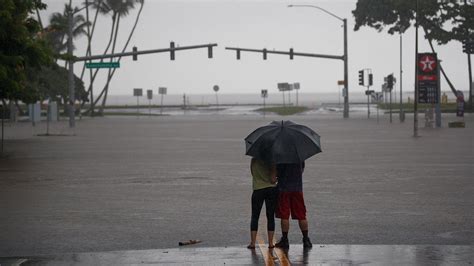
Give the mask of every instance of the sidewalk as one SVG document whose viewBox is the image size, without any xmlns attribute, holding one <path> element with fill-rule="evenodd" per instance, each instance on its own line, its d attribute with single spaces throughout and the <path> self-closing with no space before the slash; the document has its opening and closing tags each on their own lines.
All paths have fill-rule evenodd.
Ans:
<svg viewBox="0 0 474 266">
<path fill-rule="evenodd" d="M 244 247 L 223 247 L 209 248 L 187 247 L 168 249 L 120 251 L 91 253 L 80 253 L 33 257 L 13 258 L 0 258 L 0 265 L 79 265 L 136 265 L 140 264 L 153 265 L 252 265 L 301 265 L 305 264 L 312 265 L 472 265 L 474 261 L 474 246 L 438 245 L 316 245 L 310 250 L 303 249 L 302 245 L 292 245 L 287 253 L 277 248 L 270 252 L 264 243 L 254 250 L 248 250 Z"/>
</svg>

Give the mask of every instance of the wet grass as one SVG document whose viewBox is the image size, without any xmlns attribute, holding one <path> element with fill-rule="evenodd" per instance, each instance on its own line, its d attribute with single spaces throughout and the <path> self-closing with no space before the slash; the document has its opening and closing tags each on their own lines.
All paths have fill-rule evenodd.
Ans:
<svg viewBox="0 0 474 266">
<path fill-rule="evenodd" d="M 270 107 L 257 109 L 256 111 L 261 112 L 269 112 L 276 113 L 276 114 L 284 116 L 297 114 L 300 113 L 310 110 L 310 108 L 303 106 L 288 106 L 286 107 L 281 106 L 277 107 Z"/>
<path fill-rule="evenodd" d="M 104 112 L 104 116 L 166 116 L 166 114 L 151 114 L 145 113 L 127 112 Z"/>
</svg>

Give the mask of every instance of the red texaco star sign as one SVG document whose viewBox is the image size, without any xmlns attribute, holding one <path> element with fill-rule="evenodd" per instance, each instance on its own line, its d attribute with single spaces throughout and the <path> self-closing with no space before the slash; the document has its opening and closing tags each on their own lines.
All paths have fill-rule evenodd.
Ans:
<svg viewBox="0 0 474 266">
<path fill-rule="evenodd" d="M 424 72 L 431 72 L 435 70 L 436 66 L 436 62 L 435 58 L 429 55 L 424 55 L 426 56 L 422 56 L 419 62 L 419 68 Z"/>
</svg>

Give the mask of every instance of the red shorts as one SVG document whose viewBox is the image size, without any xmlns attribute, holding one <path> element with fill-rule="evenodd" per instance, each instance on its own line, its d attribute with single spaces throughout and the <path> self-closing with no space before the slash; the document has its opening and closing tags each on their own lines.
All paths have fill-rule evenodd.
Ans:
<svg viewBox="0 0 474 266">
<path fill-rule="evenodd" d="M 276 217 L 282 219 L 289 219 L 291 211 L 291 217 L 295 220 L 306 220 L 306 210 L 303 196 L 303 192 L 279 192 L 278 200 L 278 204 L 276 210 Z"/>
</svg>

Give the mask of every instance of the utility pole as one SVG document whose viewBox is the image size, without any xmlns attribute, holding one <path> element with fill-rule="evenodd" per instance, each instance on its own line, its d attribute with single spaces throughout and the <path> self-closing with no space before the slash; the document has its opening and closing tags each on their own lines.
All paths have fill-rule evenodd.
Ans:
<svg viewBox="0 0 474 266">
<path fill-rule="evenodd" d="M 472 92 L 473 86 L 472 75 L 471 56 L 472 51 L 474 48 L 474 41 L 471 37 L 471 33 L 470 33 L 469 29 L 466 29 L 466 45 L 469 49 L 467 50 L 470 50 L 466 52 L 468 60 L 469 81 L 469 106 L 472 113 L 473 109 L 472 100 L 473 94 L 473 90 Z M 464 0 L 464 7 L 467 8 L 467 0 Z"/>
<path fill-rule="evenodd" d="M 75 109 L 74 105 L 75 101 L 75 88 L 74 71 L 73 48 L 73 10 L 71 5 L 69 5 L 68 20 L 68 39 L 67 43 L 68 61 L 69 70 L 68 75 L 69 97 L 69 106 L 68 110 L 69 114 L 69 127 L 74 129 L 75 125 Z"/>
<path fill-rule="evenodd" d="M 344 78 L 345 88 L 346 92 L 344 96 L 344 106 L 343 117 L 348 119 L 349 115 L 349 93 L 348 72 L 348 61 L 347 40 L 347 19 L 343 18 L 344 32 L 344 60 Z"/>
<path fill-rule="evenodd" d="M 415 85 L 414 106 L 414 137 L 418 137 L 418 108 L 417 104 L 418 100 L 418 48 L 418 27 L 419 29 L 418 21 L 419 5 L 418 0 L 416 0 L 416 19 L 415 42 Z"/>
<path fill-rule="evenodd" d="M 400 89 L 399 87 L 400 93 L 400 109 L 399 118 L 400 122 L 404 122 L 405 117 L 403 109 L 403 103 L 402 84 L 402 78 L 403 74 L 402 65 L 402 34 L 400 30 L 400 79 L 399 83 Z"/>
</svg>

